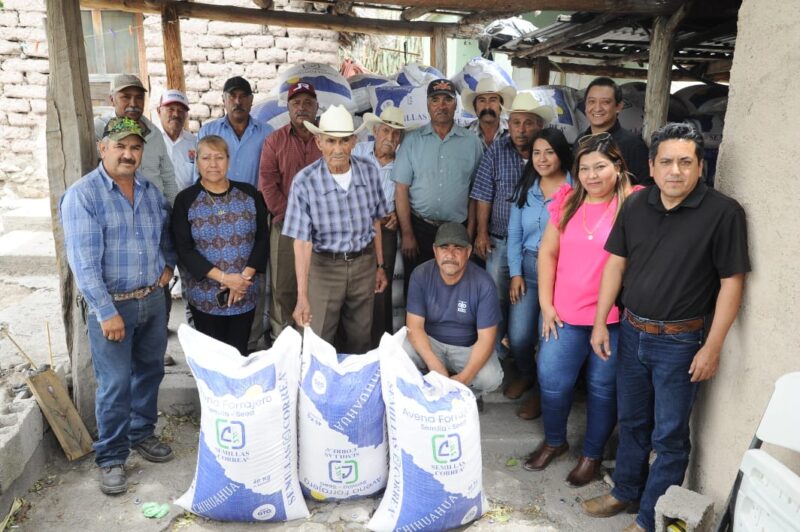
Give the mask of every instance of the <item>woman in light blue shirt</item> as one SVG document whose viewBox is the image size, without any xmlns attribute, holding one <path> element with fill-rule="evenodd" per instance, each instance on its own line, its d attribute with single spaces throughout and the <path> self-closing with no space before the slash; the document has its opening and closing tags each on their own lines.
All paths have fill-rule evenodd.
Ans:
<svg viewBox="0 0 800 532">
<path fill-rule="evenodd" d="M 522 176 L 511 199 L 513 203 L 509 220 L 507 242 L 510 282 L 510 303 L 508 333 L 511 354 L 517 365 L 517 379 L 510 384 L 508 393 L 513 386 L 520 393 L 536 384 L 534 352 L 538 338 L 539 314 L 537 259 L 540 242 L 550 217 L 546 207 L 555 192 L 565 183 L 573 183 L 569 170 L 573 161 L 572 151 L 562 132 L 554 128 L 545 128 L 534 135 L 531 150 L 531 158 L 526 164 Z M 518 416 L 524 419 L 534 419 L 541 414 L 539 393 L 536 389 L 518 411 Z"/>
</svg>

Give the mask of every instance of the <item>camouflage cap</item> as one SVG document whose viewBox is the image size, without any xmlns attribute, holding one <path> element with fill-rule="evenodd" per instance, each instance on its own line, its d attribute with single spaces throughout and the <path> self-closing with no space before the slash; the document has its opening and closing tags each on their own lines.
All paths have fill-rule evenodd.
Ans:
<svg viewBox="0 0 800 532">
<path fill-rule="evenodd" d="M 114 141 L 119 141 L 131 135 L 137 135 L 144 141 L 145 136 L 142 128 L 137 121 L 135 121 L 129 118 L 123 118 L 115 117 L 108 122 L 103 132 L 102 139 L 107 137 Z"/>
</svg>

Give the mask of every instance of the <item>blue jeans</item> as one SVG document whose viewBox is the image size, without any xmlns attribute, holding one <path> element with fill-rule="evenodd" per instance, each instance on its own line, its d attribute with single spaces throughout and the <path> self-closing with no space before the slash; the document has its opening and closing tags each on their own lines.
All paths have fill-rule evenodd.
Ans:
<svg viewBox="0 0 800 532">
<path fill-rule="evenodd" d="M 604 447 L 617 422 L 616 386 L 618 357 L 617 350 L 619 325 L 608 325 L 612 355 L 608 361 L 604 361 L 594 354 L 590 344 L 592 326 L 575 326 L 564 323 L 564 327 L 558 329 L 558 340 L 551 336 L 549 340 L 540 342 L 538 357 L 538 372 L 545 439 L 547 445 L 558 446 L 566 444 L 567 422 L 573 399 L 573 392 L 577 378 L 583 364 L 587 361 L 587 425 L 583 453 L 586 457 L 595 459 L 602 458 Z"/>
<path fill-rule="evenodd" d="M 109 341 L 104 336 L 95 314 L 90 314 L 87 319 L 89 342 L 97 384 L 96 397 L 96 412 L 98 439 L 94 444 L 96 464 L 101 467 L 124 464 L 132 447 L 153 434 L 157 417 L 157 404 L 158 390 L 164 374 L 163 359 L 167 343 L 167 334 L 164 298 L 164 291 L 157 289 L 143 299 L 116 302 L 115 307 L 125 323 L 125 338 L 120 342 Z"/>
<path fill-rule="evenodd" d="M 540 311 L 538 295 L 538 285 L 537 254 L 529 251 L 523 251 L 522 270 L 526 288 L 526 292 L 516 304 L 509 305 L 508 332 L 510 347 L 510 354 L 516 362 L 520 377 L 534 380 L 536 375 L 535 350 L 539 334 Z"/>
<path fill-rule="evenodd" d="M 495 350 L 502 361 L 508 354 L 508 349 L 501 343 L 506 334 L 509 310 L 509 286 L 510 282 L 507 252 L 507 243 L 506 239 L 499 239 L 491 235 L 490 237 L 493 248 L 486 261 L 486 270 L 490 275 L 495 285 L 501 310 L 501 320 L 497 326 L 497 336 Z"/>
<path fill-rule="evenodd" d="M 688 370 L 703 341 L 703 330 L 675 335 L 653 335 L 637 330 L 623 318 L 620 337 L 618 378 L 619 444 L 613 478 L 616 485 L 611 494 L 620 501 L 641 500 L 636 522 L 648 532 L 654 531 L 654 507 L 658 498 L 666 492 L 669 486 L 682 484 L 689 459 L 691 445 L 689 421 L 698 386 L 690 381 Z M 647 472 L 651 449 L 655 449 L 658 456 Z"/>
</svg>

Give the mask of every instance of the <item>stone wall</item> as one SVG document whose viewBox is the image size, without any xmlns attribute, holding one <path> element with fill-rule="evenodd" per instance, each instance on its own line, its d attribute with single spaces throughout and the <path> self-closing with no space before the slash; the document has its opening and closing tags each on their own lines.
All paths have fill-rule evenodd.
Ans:
<svg viewBox="0 0 800 532">
<path fill-rule="evenodd" d="M 308 30 L 183 18 L 180 22 L 187 95 L 191 103 L 189 128 L 195 132 L 207 120 L 222 116 L 222 89 L 225 79 L 234 75 L 242 75 L 250 81 L 256 93 L 256 102 L 263 98 L 277 82 L 278 74 L 294 64 L 305 61 L 326 63 L 338 67 L 338 33 L 324 30 Z M 42 197 L 47 195 L 45 130 L 48 63 L 44 0 L 4 0 L 4 8 L 0 10 L 0 154 L 0 196 Z M 150 111 L 166 84 L 160 16 L 144 16 L 145 52 L 152 98 Z M 306 3 L 298 0 L 275 0 L 275 9 L 302 11 Z M 252 0 L 204 0 L 208 3 L 255 8 Z"/>
</svg>

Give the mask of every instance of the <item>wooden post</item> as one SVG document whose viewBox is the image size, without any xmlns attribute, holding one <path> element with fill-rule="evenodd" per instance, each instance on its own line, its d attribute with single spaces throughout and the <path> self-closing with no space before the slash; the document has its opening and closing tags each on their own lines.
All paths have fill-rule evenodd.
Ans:
<svg viewBox="0 0 800 532">
<path fill-rule="evenodd" d="M 177 89 L 186 92 L 182 53 L 180 30 L 180 22 L 175 7 L 171 5 L 166 5 L 162 7 L 162 30 L 167 82 L 167 89 Z"/>
<path fill-rule="evenodd" d="M 79 0 L 46 0 L 46 21 L 49 58 L 49 73 L 47 91 L 47 105 L 46 134 L 51 211 L 60 283 L 61 303 L 71 367 L 73 391 L 72 398 L 80 415 L 90 432 L 94 432 L 96 427 L 94 411 L 96 387 L 88 342 L 87 330 L 80 304 L 80 296 L 67 263 L 64 247 L 64 236 L 59 219 L 58 210 L 59 201 L 66 188 L 90 171 L 96 164 L 94 133 L 86 57 L 83 39 Z"/>
<path fill-rule="evenodd" d="M 651 134 L 665 123 L 668 115 L 671 79 L 671 73 L 675 44 L 674 34 L 677 27 L 686 14 L 690 2 L 686 2 L 669 17 L 658 16 L 654 19 L 648 65 L 645 101 L 645 114 L 643 128 L 643 137 L 648 146 Z"/>
<path fill-rule="evenodd" d="M 432 33 L 430 49 L 431 65 L 447 76 L 447 38 L 445 32 L 441 29 L 436 28 Z"/>
<path fill-rule="evenodd" d="M 550 71 L 550 62 L 548 56 L 541 56 L 536 58 L 536 64 L 535 62 L 533 85 L 536 86 L 540 86 L 549 85 Z"/>
</svg>

